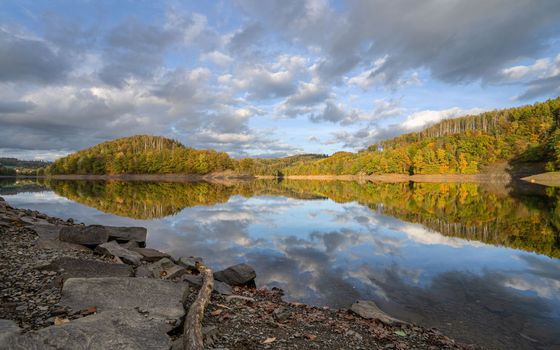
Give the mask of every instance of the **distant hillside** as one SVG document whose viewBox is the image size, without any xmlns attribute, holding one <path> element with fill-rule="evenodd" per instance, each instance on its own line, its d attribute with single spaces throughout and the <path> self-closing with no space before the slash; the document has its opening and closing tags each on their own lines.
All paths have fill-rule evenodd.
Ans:
<svg viewBox="0 0 560 350">
<path fill-rule="evenodd" d="M 205 174 L 227 170 L 233 170 L 234 166 L 231 158 L 226 153 L 209 150 L 199 150 L 186 147 L 177 141 L 158 136 L 139 135 L 117 139 L 102 143 L 87 149 L 79 151 L 56 161 L 46 170 L 50 175 L 69 174 L 92 174 L 97 175 L 106 174 L 110 175 L 125 174 Z"/>
<path fill-rule="evenodd" d="M 0 157 L 0 176 L 30 175 L 34 176 L 41 172 L 43 168 L 44 168 L 51 164 L 50 162 L 42 161 L 36 161 L 20 160 L 16 158 Z"/>
<path fill-rule="evenodd" d="M 231 159 L 227 153 L 210 150 L 199 150 L 186 147 L 177 141 L 155 136 L 140 135 L 109 141 L 75 153 L 54 162 L 46 171 L 51 174 L 205 174 L 228 171 L 243 175 L 267 175 L 278 176 L 301 175 L 365 175 L 390 173 L 409 174 L 475 174 L 484 167 L 500 161 L 519 162 L 547 162 L 547 170 L 560 169 L 560 97 L 532 105 L 489 112 L 442 121 L 419 132 L 406 134 L 380 142 L 359 153 L 338 152 L 328 157 L 324 155 L 308 154 L 272 159 L 246 158 L 239 160 Z"/>
<path fill-rule="evenodd" d="M 414 174 L 436 174 L 456 173 L 471 174 L 476 173 L 484 166 L 500 161 L 547 162 L 547 171 L 560 168 L 560 131 L 558 127 L 560 118 L 560 97 L 545 102 L 527 106 L 500 110 L 454 119 L 445 120 L 419 132 L 402 135 L 370 146 L 367 150 L 357 153 L 340 152 L 324 159 L 282 169 L 285 175 L 352 174 L 370 174 L 391 173 Z"/>
<path fill-rule="evenodd" d="M 301 155 L 297 155 L 279 158 L 245 158 L 236 162 L 236 172 L 243 174 L 273 176 L 282 176 L 286 168 L 291 167 L 295 167 L 307 164 L 316 161 L 327 158 L 327 155 L 311 154 L 303 154 Z"/>
<path fill-rule="evenodd" d="M 0 165 L 7 167 L 25 168 L 34 169 L 45 167 L 51 164 L 51 162 L 44 161 L 28 160 L 20 160 L 16 158 L 14 158 L 0 157 Z"/>
</svg>

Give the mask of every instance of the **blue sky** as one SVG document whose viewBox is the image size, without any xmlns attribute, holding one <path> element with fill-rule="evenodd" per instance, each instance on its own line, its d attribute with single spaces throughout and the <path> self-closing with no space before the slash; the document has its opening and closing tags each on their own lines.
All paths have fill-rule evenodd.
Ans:
<svg viewBox="0 0 560 350">
<path fill-rule="evenodd" d="M 273 1 L 244 0 L 232 1 L 5 1 L 0 1 L 0 156 L 51 159 L 113 138 L 146 133 L 174 137 L 189 146 L 227 151 L 233 156 L 278 156 L 302 153 L 332 153 L 339 150 L 356 151 L 381 139 L 416 130 L 440 120 L 491 109 L 527 104 L 560 95 L 560 2 L 553 0 L 390 1 L 329 1 L 325 0 Z"/>
</svg>

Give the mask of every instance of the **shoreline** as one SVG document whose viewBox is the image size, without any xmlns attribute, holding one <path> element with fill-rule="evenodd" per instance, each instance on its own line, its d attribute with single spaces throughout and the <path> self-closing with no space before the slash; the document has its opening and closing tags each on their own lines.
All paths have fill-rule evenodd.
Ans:
<svg viewBox="0 0 560 350">
<path fill-rule="evenodd" d="M 0 251 L 6 259 L 6 264 L 1 264 L 0 274 L 4 283 L 0 317 L 3 325 L 11 325 L 0 329 L 0 348 L 30 348 L 39 343 L 67 347 L 78 339 L 85 339 L 105 348 L 106 341 L 145 345 L 155 349 L 178 349 L 184 311 L 196 296 L 198 288 L 196 265 L 192 265 L 192 258 L 185 257 L 178 259 L 150 248 L 141 248 L 148 232 L 142 228 L 115 228 L 107 226 L 85 226 L 30 210 L 11 208 L 0 196 Z M 204 315 L 205 341 L 210 346 L 234 349 L 251 348 L 295 349 L 320 348 L 417 348 L 476 349 L 476 346 L 458 343 L 433 329 L 427 329 L 392 318 L 380 310 L 338 309 L 316 307 L 282 300 L 282 290 L 257 289 L 241 285 L 228 285 L 219 279 L 210 303 Z M 104 229 L 118 240 L 102 243 L 106 238 L 92 243 Z M 76 242 L 84 237 L 88 238 L 88 247 Z M 79 234 L 68 240 L 67 233 L 76 230 Z M 111 326 L 111 322 L 126 325 L 123 329 Z M 148 288 L 137 296 L 138 301 L 134 296 L 138 289 Z M 87 235 L 85 228 L 92 228 Z"/>
<path fill-rule="evenodd" d="M 218 174 L 199 175 L 166 174 L 161 175 L 151 174 L 96 175 L 72 175 L 32 176 L 19 176 L 15 178 L 35 178 L 57 180 L 111 180 L 134 181 L 183 181 L 187 182 L 206 181 L 245 181 L 257 179 L 284 180 L 311 180 L 334 181 L 381 182 L 394 183 L 396 182 L 455 183 L 463 182 L 468 183 L 481 183 L 485 182 L 500 183 L 507 183 L 513 179 L 517 179 L 508 174 L 502 173 L 494 173 L 492 174 L 418 174 L 414 175 L 396 174 L 362 175 L 289 175 L 280 177 L 263 175 L 240 175 Z"/>
</svg>

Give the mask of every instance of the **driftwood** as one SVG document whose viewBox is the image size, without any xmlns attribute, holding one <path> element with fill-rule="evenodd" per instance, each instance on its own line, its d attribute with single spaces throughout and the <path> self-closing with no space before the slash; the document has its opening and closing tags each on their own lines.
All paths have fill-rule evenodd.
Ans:
<svg viewBox="0 0 560 350">
<path fill-rule="evenodd" d="M 204 348 L 203 342 L 202 325 L 201 325 L 204 315 L 205 308 L 210 300 L 214 284 L 213 273 L 211 269 L 206 267 L 203 263 L 197 261 L 197 268 L 200 272 L 203 278 L 203 283 L 196 299 L 190 307 L 184 322 L 183 343 L 183 350 L 203 350 Z"/>
</svg>

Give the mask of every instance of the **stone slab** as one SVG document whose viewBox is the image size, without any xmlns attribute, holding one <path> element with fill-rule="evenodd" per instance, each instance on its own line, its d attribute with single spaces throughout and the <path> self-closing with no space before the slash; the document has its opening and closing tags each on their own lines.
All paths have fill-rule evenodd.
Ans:
<svg viewBox="0 0 560 350">
<path fill-rule="evenodd" d="M 59 237 L 60 241 L 77 244 L 88 246 L 96 246 L 103 243 L 107 242 L 109 237 L 108 233 L 105 227 L 100 225 L 92 225 L 86 226 L 77 225 L 73 226 L 65 226 L 60 229 Z"/>
<path fill-rule="evenodd" d="M 187 284 L 148 278 L 120 277 L 108 277 L 106 278 L 70 278 L 64 282 L 60 304 L 64 306 L 70 307 L 74 310 L 81 310 L 95 305 L 100 312 L 108 310 L 130 310 L 139 309 L 145 311 L 149 318 L 161 320 L 174 320 L 177 325 L 185 313 L 182 303 L 184 290 L 188 287 Z"/>
<path fill-rule="evenodd" d="M 132 266 L 121 264 L 114 264 L 105 262 L 67 257 L 62 257 L 57 259 L 56 259 L 46 266 L 41 268 L 41 270 L 56 271 L 61 273 L 63 280 L 70 278 L 114 277 L 132 277 L 134 272 Z"/>
<path fill-rule="evenodd" d="M 108 233 L 110 240 L 116 240 L 122 242 L 134 241 L 140 244 L 141 246 L 145 246 L 146 239 L 147 235 L 147 229 L 143 227 L 124 227 L 108 226 L 104 226 Z"/>
<path fill-rule="evenodd" d="M 134 310 L 116 310 L 102 312 L 57 326 L 52 326 L 20 335 L 13 335 L 0 344 L 0 349 L 11 350 L 39 350 L 48 349 L 71 350 L 100 350 L 104 349 L 121 350 L 166 350 L 170 348 L 171 341 L 163 324 L 149 320 Z"/>
</svg>

